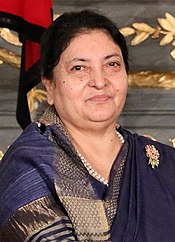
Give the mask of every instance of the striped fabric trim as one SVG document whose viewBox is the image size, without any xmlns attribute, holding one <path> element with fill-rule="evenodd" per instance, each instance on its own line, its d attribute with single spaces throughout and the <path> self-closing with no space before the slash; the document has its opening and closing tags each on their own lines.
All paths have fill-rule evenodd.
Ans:
<svg viewBox="0 0 175 242">
<path fill-rule="evenodd" d="M 37 242 L 52 241 L 52 242 L 60 240 L 58 241 L 76 241 L 74 236 L 73 235 L 73 231 L 72 226 L 67 218 L 68 217 L 60 218 L 56 221 L 40 231 L 28 237 L 25 241 L 26 242 Z"/>
<path fill-rule="evenodd" d="M 10 217 L 8 225 L 7 223 L 5 227 L 0 232 L 2 237 L 2 241 L 7 242 L 12 242 L 11 238 L 13 238 L 13 242 L 27 242 L 49 241 L 53 241 L 57 239 L 56 241 L 68 240 L 69 241 L 75 241 L 75 239 L 72 225 L 68 217 L 64 214 L 59 205 L 53 198 L 50 194 L 49 196 L 43 197 L 32 202 L 24 206 L 17 210 L 15 214 Z"/>
</svg>

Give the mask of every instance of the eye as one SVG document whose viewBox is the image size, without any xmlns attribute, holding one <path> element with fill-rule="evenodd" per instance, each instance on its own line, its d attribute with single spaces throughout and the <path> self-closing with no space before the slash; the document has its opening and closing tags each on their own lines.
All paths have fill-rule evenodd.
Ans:
<svg viewBox="0 0 175 242">
<path fill-rule="evenodd" d="M 112 67 L 113 65 L 115 67 L 120 66 L 120 63 L 119 63 L 115 61 L 111 61 L 113 62 L 109 62 L 108 65 Z"/>
<path fill-rule="evenodd" d="M 80 71 L 84 69 L 84 67 L 80 65 L 75 65 L 77 66 L 73 66 L 71 69 L 71 70 Z"/>
</svg>

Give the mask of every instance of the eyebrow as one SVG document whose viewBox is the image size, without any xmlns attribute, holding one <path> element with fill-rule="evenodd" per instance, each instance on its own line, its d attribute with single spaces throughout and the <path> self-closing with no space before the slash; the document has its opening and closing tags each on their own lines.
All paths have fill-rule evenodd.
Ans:
<svg viewBox="0 0 175 242">
<path fill-rule="evenodd" d="M 83 61 L 81 62 L 91 61 L 89 59 L 81 58 L 74 58 L 70 61 L 68 62 L 70 63 L 76 61 Z"/>
<path fill-rule="evenodd" d="M 104 58 L 105 60 L 109 59 L 113 57 L 119 57 L 121 60 L 121 55 L 117 53 L 113 53 L 109 55 L 108 55 Z"/>
<path fill-rule="evenodd" d="M 83 58 L 79 57 L 81 58 L 76 57 L 74 58 L 70 61 L 68 62 L 71 63 L 77 61 L 87 62 L 91 60 L 89 59 Z M 112 54 L 105 56 L 104 59 L 105 60 L 109 59 L 113 57 L 119 57 L 121 60 L 121 55 L 117 53 L 112 53 Z"/>
</svg>

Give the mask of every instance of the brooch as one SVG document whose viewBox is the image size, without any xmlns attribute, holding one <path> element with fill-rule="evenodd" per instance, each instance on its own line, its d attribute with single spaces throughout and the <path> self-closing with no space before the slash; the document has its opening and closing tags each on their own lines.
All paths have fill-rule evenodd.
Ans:
<svg viewBox="0 0 175 242">
<path fill-rule="evenodd" d="M 154 145 L 146 145 L 145 149 L 146 151 L 146 155 L 149 159 L 148 165 L 151 165 L 154 170 L 155 166 L 157 166 L 158 168 L 159 162 L 159 157 L 160 155 L 158 151 L 155 147 Z"/>
</svg>

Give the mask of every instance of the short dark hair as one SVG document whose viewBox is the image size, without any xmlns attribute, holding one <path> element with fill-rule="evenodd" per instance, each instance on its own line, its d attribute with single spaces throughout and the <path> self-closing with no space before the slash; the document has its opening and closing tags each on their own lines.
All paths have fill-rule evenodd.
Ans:
<svg viewBox="0 0 175 242">
<path fill-rule="evenodd" d="M 44 33 L 41 42 L 41 56 L 40 60 L 41 66 L 41 76 L 51 80 L 53 79 L 53 72 L 55 67 L 59 62 L 61 54 L 66 48 L 70 44 L 71 40 L 81 33 L 86 32 L 89 30 L 94 30 L 99 29 L 107 31 L 111 37 L 114 42 L 120 47 L 123 57 L 127 74 L 129 69 L 128 58 L 128 50 L 124 36 L 120 32 L 115 23 L 108 18 L 101 14 L 90 10 L 84 10 L 77 12 L 67 12 L 58 17 L 48 28 Z"/>
</svg>

